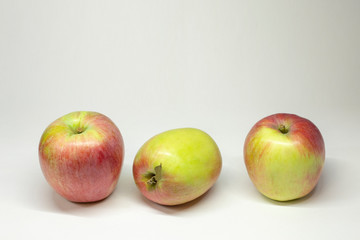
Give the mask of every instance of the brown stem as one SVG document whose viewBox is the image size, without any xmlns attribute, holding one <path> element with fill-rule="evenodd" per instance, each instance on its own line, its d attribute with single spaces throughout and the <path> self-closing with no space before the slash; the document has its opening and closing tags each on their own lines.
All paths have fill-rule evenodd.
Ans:
<svg viewBox="0 0 360 240">
<path fill-rule="evenodd" d="M 288 133 L 289 129 L 284 125 L 282 123 L 279 127 L 279 131 L 284 134 Z"/>
</svg>

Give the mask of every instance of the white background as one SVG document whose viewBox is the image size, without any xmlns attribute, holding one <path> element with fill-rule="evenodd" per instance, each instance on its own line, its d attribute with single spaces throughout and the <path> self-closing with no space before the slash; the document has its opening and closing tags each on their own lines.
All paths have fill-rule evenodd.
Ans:
<svg viewBox="0 0 360 240">
<path fill-rule="evenodd" d="M 0 193 L 0 239 L 236 239 L 359 239 L 360 213 L 360 161 L 359 157 L 360 87 L 360 1 L 195 1 L 88 1 L 50 1 L 0 0 Z M 115 192 L 106 200 L 91 204 L 77 204 L 66 201 L 52 190 L 45 180 L 39 166 L 37 149 L 40 136 L 47 125 L 60 116 L 76 110 L 91 110 L 103 113 L 115 122 L 123 134 L 126 150 L 123 169 Z M 242 154 L 244 140 L 252 125 L 261 118 L 277 112 L 291 112 L 310 119 L 322 132 L 326 146 L 326 160 L 321 179 L 316 189 L 307 198 L 285 203 L 268 200 L 257 192 L 247 175 Z M 150 137 L 160 132 L 179 127 L 197 127 L 209 133 L 219 145 L 223 158 L 223 169 L 217 184 L 202 198 L 179 207 L 165 207 L 154 204 L 143 198 L 133 182 L 131 170 L 132 162 L 138 148 Z"/>
</svg>

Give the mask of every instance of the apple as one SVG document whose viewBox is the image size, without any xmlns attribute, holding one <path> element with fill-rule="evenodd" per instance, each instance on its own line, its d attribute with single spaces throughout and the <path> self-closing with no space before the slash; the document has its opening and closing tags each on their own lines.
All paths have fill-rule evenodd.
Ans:
<svg viewBox="0 0 360 240">
<path fill-rule="evenodd" d="M 255 124 L 247 135 L 244 146 L 244 158 L 248 174 L 253 183 L 260 193 L 271 199 L 279 201 L 285 201 L 297 199 L 305 196 L 314 189 L 320 177 L 324 163 L 325 157 L 325 147 L 323 138 L 319 130 L 311 121 L 293 114 L 279 113 L 263 118 Z"/>
<path fill-rule="evenodd" d="M 39 158 L 42 171 L 47 181 L 56 192 L 68 200 L 74 202 L 92 202 L 102 200 L 111 194 L 115 188 L 119 177 L 122 166 L 124 153 L 124 145 L 122 136 L 119 130 L 116 126 L 109 118 L 102 114 L 88 111 L 79 111 L 70 113 L 57 119 L 48 126 L 43 133 L 39 145 Z"/>
<path fill-rule="evenodd" d="M 199 197 L 209 190 L 214 184 L 218 178 L 221 170 L 222 162 L 221 155 L 218 147 L 214 140 L 206 133 L 198 129 L 190 128 L 181 128 L 167 131 L 154 136 L 143 145 L 136 154 L 133 165 L 133 175 L 135 183 L 142 194 L 148 199 L 162 205 L 176 205 L 186 203 Z"/>
</svg>

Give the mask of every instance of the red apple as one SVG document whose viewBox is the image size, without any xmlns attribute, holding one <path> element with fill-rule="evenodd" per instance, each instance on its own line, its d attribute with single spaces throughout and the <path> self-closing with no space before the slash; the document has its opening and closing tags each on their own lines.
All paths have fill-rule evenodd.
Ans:
<svg viewBox="0 0 360 240">
<path fill-rule="evenodd" d="M 39 158 L 42 171 L 46 179 L 56 192 L 70 201 L 77 202 L 92 202 L 102 200 L 111 194 L 115 188 L 119 177 L 123 161 L 124 151 L 124 145 L 121 133 L 114 123 L 107 117 L 99 113 L 81 111 L 68 114 L 56 120 L 47 127 L 42 135 L 39 146 Z"/>
<path fill-rule="evenodd" d="M 283 201 L 291 200 L 303 197 L 312 191 L 318 182 L 323 166 L 325 158 L 325 148 L 323 138 L 319 130 L 311 121 L 293 114 L 275 114 L 264 118 L 256 123 L 250 131 L 245 140 L 244 151 L 245 164 L 250 178 L 258 190 L 264 195 L 274 200 Z"/>
</svg>

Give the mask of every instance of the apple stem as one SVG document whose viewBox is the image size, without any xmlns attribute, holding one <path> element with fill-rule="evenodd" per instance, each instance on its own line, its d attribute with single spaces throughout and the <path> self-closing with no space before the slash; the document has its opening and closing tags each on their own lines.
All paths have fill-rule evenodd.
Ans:
<svg viewBox="0 0 360 240">
<path fill-rule="evenodd" d="M 78 135 L 79 134 L 82 133 L 84 131 L 82 127 L 78 127 L 76 131 Z"/>
<path fill-rule="evenodd" d="M 279 131 L 284 134 L 288 133 L 289 129 L 284 125 L 282 123 L 279 127 Z"/>
</svg>

